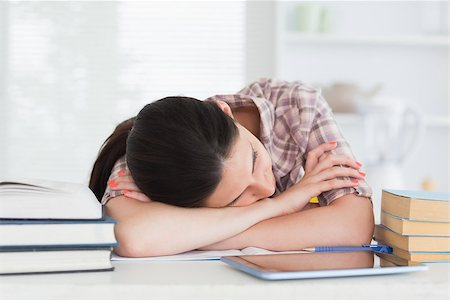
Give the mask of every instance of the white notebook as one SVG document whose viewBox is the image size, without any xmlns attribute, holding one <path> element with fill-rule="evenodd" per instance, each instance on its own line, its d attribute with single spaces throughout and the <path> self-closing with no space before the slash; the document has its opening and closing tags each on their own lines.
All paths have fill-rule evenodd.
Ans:
<svg viewBox="0 0 450 300">
<path fill-rule="evenodd" d="M 116 261 L 179 261 L 202 260 L 219 260 L 223 256 L 231 256 L 254 255 L 274 254 L 285 253 L 311 253 L 307 251 L 298 251 L 276 252 L 260 248 L 254 247 L 248 247 L 240 250 L 235 249 L 229 250 L 208 251 L 198 250 L 190 251 L 175 255 L 149 257 L 135 258 L 123 257 L 113 253 L 111 260 Z"/>
</svg>

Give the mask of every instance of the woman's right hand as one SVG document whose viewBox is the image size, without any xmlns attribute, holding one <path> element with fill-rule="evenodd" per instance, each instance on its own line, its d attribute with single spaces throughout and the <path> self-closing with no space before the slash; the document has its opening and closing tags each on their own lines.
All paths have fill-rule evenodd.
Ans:
<svg viewBox="0 0 450 300">
<path fill-rule="evenodd" d="M 112 179 L 108 181 L 108 185 L 111 190 L 121 190 L 125 196 L 142 202 L 151 202 L 152 200 L 143 193 L 136 185 L 130 173 L 127 168 L 127 170 L 122 170 L 118 171 Z"/>
<path fill-rule="evenodd" d="M 336 141 L 322 144 L 308 153 L 305 166 L 305 173 L 300 181 L 279 195 L 276 199 L 283 201 L 282 206 L 285 210 L 282 213 L 287 214 L 299 211 L 308 204 L 311 198 L 316 197 L 323 192 L 329 191 L 335 189 L 358 186 L 358 181 L 365 178 L 365 174 L 360 172 L 361 164 L 349 156 L 333 154 L 331 151 L 337 147 Z"/>
</svg>

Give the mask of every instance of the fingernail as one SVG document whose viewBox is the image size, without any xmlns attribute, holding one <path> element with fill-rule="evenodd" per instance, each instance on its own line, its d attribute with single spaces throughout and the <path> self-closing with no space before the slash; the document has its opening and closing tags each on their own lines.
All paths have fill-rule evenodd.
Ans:
<svg viewBox="0 0 450 300">
<path fill-rule="evenodd" d="M 362 165 L 360 162 L 356 161 L 355 162 L 360 168 Z"/>
<path fill-rule="evenodd" d="M 115 187 L 118 186 L 118 183 L 113 179 L 108 181 L 108 185 L 111 187 Z"/>
<path fill-rule="evenodd" d="M 119 170 L 117 174 L 120 175 L 125 175 L 126 171 L 125 173 L 125 170 L 120 170 L 120 172 Z"/>
<path fill-rule="evenodd" d="M 123 190 L 124 195 L 125 194 L 130 193 L 130 191 L 128 190 Z"/>
<path fill-rule="evenodd" d="M 337 145 L 337 142 L 336 141 L 332 141 L 328 143 L 331 145 Z"/>
<path fill-rule="evenodd" d="M 356 183 L 360 182 L 358 181 L 360 180 L 354 179 L 352 180 L 351 181 L 351 182 Z"/>
<path fill-rule="evenodd" d="M 363 172 L 359 172 L 359 174 L 365 177 L 366 175 L 367 174 Z"/>
</svg>

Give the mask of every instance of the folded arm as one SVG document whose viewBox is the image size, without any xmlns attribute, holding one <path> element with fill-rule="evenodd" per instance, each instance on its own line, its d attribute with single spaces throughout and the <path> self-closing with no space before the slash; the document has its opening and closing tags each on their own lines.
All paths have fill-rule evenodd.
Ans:
<svg viewBox="0 0 450 300">
<path fill-rule="evenodd" d="M 119 196 L 110 200 L 106 206 L 107 214 L 116 220 L 115 235 L 120 245 L 114 249 L 119 255 L 133 257 L 168 255 L 175 254 L 191 250 L 229 238 L 266 219 L 281 215 L 283 210 L 281 205 L 277 205 L 273 199 L 265 199 L 246 207 L 206 208 L 181 208 L 157 202 L 144 202 L 123 196 Z"/>
<path fill-rule="evenodd" d="M 374 225 L 372 205 L 369 199 L 364 197 L 359 197 L 352 194 L 347 195 L 337 199 L 328 206 L 305 210 L 288 215 L 265 220 L 253 226 L 241 233 L 231 238 L 215 244 L 202 248 L 210 250 L 229 249 L 239 249 L 251 246 L 259 247 L 275 251 L 281 251 L 296 250 L 308 247 L 319 246 L 359 245 L 365 243 L 369 243 L 372 238 Z"/>
<path fill-rule="evenodd" d="M 357 171 L 359 166 L 346 156 L 329 156 L 320 160 L 321 155 L 337 145 L 328 143 L 323 145 L 312 151 L 307 161 L 305 174 L 299 182 L 273 199 L 267 198 L 247 206 L 216 208 L 182 208 L 142 199 L 119 196 L 112 199 L 106 205 L 108 215 L 117 220 L 115 235 L 121 245 L 115 249 L 119 255 L 136 257 L 174 254 L 198 248 L 220 249 L 243 248 L 247 246 L 257 246 L 274 250 L 288 250 L 320 245 L 357 244 L 371 238 L 373 226 L 372 208 L 369 199 L 349 195 L 336 200 L 329 206 L 307 210 L 303 210 L 311 198 L 325 191 L 344 187 L 357 185 L 357 180 L 341 180 L 336 178 L 343 176 L 362 177 Z M 350 168 L 335 167 L 346 163 Z M 122 184 L 121 189 L 133 188 Z"/>
</svg>

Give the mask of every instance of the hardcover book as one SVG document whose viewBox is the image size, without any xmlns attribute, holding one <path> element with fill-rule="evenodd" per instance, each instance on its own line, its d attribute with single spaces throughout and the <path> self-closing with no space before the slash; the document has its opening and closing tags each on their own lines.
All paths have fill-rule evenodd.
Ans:
<svg viewBox="0 0 450 300">
<path fill-rule="evenodd" d="M 393 254 L 404 259 L 410 260 L 413 261 L 426 263 L 429 262 L 450 262 L 450 252 L 440 252 L 418 251 L 411 251 L 413 252 L 406 251 L 396 247 L 392 247 L 393 249 Z"/>
<path fill-rule="evenodd" d="M 111 247 L 81 247 L 75 248 L 53 247 L 34 247 L 32 248 L 24 247 L 18 248 L 0 248 L 0 275 L 36 273 L 70 272 L 93 271 L 112 271 L 114 268 L 111 263 Z"/>
<path fill-rule="evenodd" d="M 427 252 L 450 252 L 450 237 L 435 236 L 415 235 L 401 235 L 393 231 L 382 225 L 376 225 L 375 230 L 375 238 L 377 242 L 388 245 L 396 247 L 406 251 L 412 252 L 416 251 Z"/>
<path fill-rule="evenodd" d="M 381 214 L 381 223 L 393 231 L 402 235 L 419 235 L 442 236 L 450 236 L 450 222 L 442 222 L 417 220 L 413 220 L 396 216 L 392 214 L 382 211 Z"/>
<path fill-rule="evenodd" d="M 102 207 L 91 190 L 87 186 L 80 184 L 36 179 L 0 180 L 0 218 L 5 219 L 102 219 Z"/>
<path fill-rule="evenodd" d="M 115 221 L 108 216 L 100 220 L 24 220 L 0 219 L 0 249 L 3 247 L 29 246 L 73 245 L 77 246 L 84 245 L 95 245 L 116 246 L 117 244 L 114 233 L 114 227 Z"/>
<path fill-rule="evenodd" d="M 450 222 L 450 195 L 445 193 L 439 193 L 419 191 L 395 190 L 382 190 L 382 203 L 381 207 L 384 211 L 396 216 L 413 220 L 424 220 L 444 222 Z"/>
</svg>

